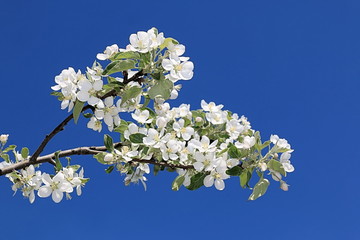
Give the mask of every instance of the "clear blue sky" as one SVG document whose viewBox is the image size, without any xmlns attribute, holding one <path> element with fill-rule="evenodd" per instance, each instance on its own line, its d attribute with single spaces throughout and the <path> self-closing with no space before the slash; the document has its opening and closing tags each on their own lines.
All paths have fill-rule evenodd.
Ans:
<svg viewBox="0 0 360 240">
<path fill-rule="evenodd" d="M 0 178 L 1 226 L 1 239 L 19 239 L 27 235 L 29 239 L 150 239 L 290 239 L 360 239 L 359 205 L 360 201 L 358 170 L 360 166 L 359 140 L 360 104 L 360 1 L 277 0 L 169 1 L 27 1 L 3 1 L 0 11 L 0 75 L 1 106 L 0 133 L 10 133 L 10 143 L 29 147 L 32 152 L 52 128 L 67 115 L 55 98 L 49 95 L 56 75 L 69 66 L 83 70 L 93 62 L 97 53 L 114 43 L 124 47 L 131 33 L 155 26 L 167 36 L 172 36 L 187 46 L 186 54 L 195 64 L 194 79 L 184 83 L 179 99 L 171 104 L 190 103 L 193 108 L 199 108 L 201 99 L 224 104 L 225 108 L 248 117 L 254 129 L 261 131 L 264 139 L 274 134 L 287 138 L 295 150 L 291 159 L 297 170 L 286 179 L 291 186 L 288 192 L 281 191 L 276 183 L 272 182 L 266 195 L 254 202 L 246 201 L 250 191 L 241 189 L 237 179 L 228 180 L 224 191 L 206 188 L 193 192 L 183 189 L 178 192 L 171 191 L 172 173 L 165 173 L 149 179 L 147 192 L 140 186 L 125 187 L 121 176 L 115 172 L 110 175 L 104 174 L 104 167 L 89 157 L 74 157 L 75 161 L 85 166 L 85 174 L 91 178 L 81 196 L 56 204 L 49 199 L 37 199 L 32 206 L 19 194 L 13 197 L 9 182 L 4 178 Z M 85 128 L 86 121 L 81 119 L 78 126 L 71 124 L 45 149 L 46 153 L 83 145 L 102 145 L 102 136 Z"/>
</svg>

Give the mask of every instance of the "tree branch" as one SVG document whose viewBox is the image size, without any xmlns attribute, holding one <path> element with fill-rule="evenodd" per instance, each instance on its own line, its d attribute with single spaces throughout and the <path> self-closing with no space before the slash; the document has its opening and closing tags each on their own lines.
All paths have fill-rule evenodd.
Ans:
<svg viewBox="0 0 360 240">
<path fill-rule="evenodd" d="M 31 157 L 30 160 L 31 163 L 35 164 L 36 160 L 40 155 L 50 140 L 58 133 L 63 130 L 66 125 L 67 125 L 69 121 L 73 119 L 73 114 L 70 114 L 67 118 L 63 120 L 60 124 L 49 133 L 41 143 L 37 149 Z M 127 72 L 126 75 L 126 82 L 124 78 L 124 84 L 127 84 L 132 81 L 136 81 L 140 83 L 141 83 L 142 79 L 141 77 L 144 75 L 143 70 L 141 70 L 135 74 L 131 78 L 127 79 Z M 99 98 L 102 99 L 102 100 L 110 96 L 116 95 L 116 90 L 112 90 L 101 97 Z M 82 112 L 88 109 L 90 109 L 94 107 L 90 105 L 86 105 L 82 110 Z"/>
<path fill-rule="evenodd" d="M 15 170 L 23 169 L 29 166 L 38 164 L 48 162 L 53 165 L 55 165 L 55 152 L 47 155 L 41 156 L 35 159 L 35 161 L 27 160 L 19 162 L 7 167 L 0 169 L 0 176 L 10 173 Z M 107 150 L 105 146 L 93 146 L 91 147 L 81 147 L 60 151 L 58 155 L 59 158 L 75 155 L 94 155 Z M 193 169 L 192 165 L 171 164 L 164 161 L 158 161 L 154 159 L 147 160 L 145 159 L 134 159 L 129 162 L 140 163 L 145 163 L 157 165 L 167 167 L 173 168 L 188 169 Z M 121 143 L 115 143 L 114 146 L 115 147 L 121 146 Z"/>
</svg>

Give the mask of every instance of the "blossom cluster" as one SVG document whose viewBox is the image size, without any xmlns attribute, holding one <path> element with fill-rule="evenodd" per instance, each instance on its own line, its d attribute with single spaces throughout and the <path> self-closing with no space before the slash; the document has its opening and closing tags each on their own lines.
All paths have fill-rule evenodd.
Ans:
<svg viewBox="0 0 360 240">
<path fill-rule="evenodd" d="M 178 170 L 179 176 L 183 176 L 181 184 L 191 189 L 192 181 L 201 177 L 203 186 L 210 187 L 214 185 L 216 189 L 221 190 L 225 188 L 225 181 L 232 175 L 240 175 L 241 173 L 234 174 L 232 169 L 239 168 L 243 172 L 256 170 L 261 174 L 267 170 L 278 181 L 284 184 L 281 175 L 285 176 L 287 172 L 295 171 L 290 161 L 291 147 L 285 139 L 281 139 L 276 135 L 272 135 L 269 141 L 262 143 L 258 132 L 254 131 L 246 117 L 237 115 L 222 109 L 224 105 L 217 105 L 212 102 L 208 103 L 202 100 L 201 104 L 202 110 L 190 111 L 190 105 L 183 104 L 178 107 L 170 108 L 169 103 L 155 104 L 155 113 L 150 109 L 138 109 L 131 116 L 138 124 L 121 121 L 123 126 L 117 129 L 123 136 L 123 146 L 103 156 L 102 163 L 109 164 L 115 164 L 118 170 L 126 174 L 125 183 L 142 181 L 143 185 L 147 178 L 143 175 L 151 172 L 148 163 L 136 162 L 136 159 L 147 160 L 153 160 L 157 162 L 165 162 L 171 166 L 187 166 L 186 170 Z M 262 149 L 269 147 L 268 152 L 262 156 Z M 277 158 L 280 153 L 280 160 Z"/>
<path fill-rule="evenodd" d="M 104 70 L 99 63 L 95 62 L 91 68 L 87 67 L 85 75 L 79 69 L 77 72 L 71 67 L 62 71 L 61 74 L 55 77 L 55 81 L 57 85 L 53 86 L 52 90 L 61 92 L 53 92 L 61 101 L 61 109 L 73 110 L 77 102 L 82 103 L 87 103 L 95 108 L 94 114 L 90 115 L 90 120 L 87 125 L 89 128 L 100 132 L 102 129 L 102 121 L 105 123 L 110 131 L 120 124 L 119 112 L 130 112 L 141 106 L 140 102 L 144 99 L 149 98 L 173 99 L 177 98 L 181 85 L 173 85 L 179 80 L 190 80 L 193 76 L 194 65 L 189 59 L 189 57 L 184 57 L 185 50 L 185 46 L 178 43 L 175 39 L 169 38 L 165 38 L 163 33 L 158 33 L 157 29 L 152 28 L 146 32 L 141 30 L 135 34 L 131 34 L 129 38 L 130 44 L 124 49 L 120 49 L 117 44 L 106 47 L 105 52 L 97 54 L 97 59 L 102 60 L 110 60 L 111 62 Z M 141 72 L 141 76 L 129 82 L 125 79 L 131 79 Z M 117 92 L 108 97 L 103 97 L 113 90 Z M 124 76 L 112 77 L 109 75 L 117 73 Z"/>
<path fill-rule="evenodd" d="M 63 198 L 64 194 L 66 194 L 67 198 L 71 198 L 70 194 L 76 189 L 77 196 L 80 196 L 82 192 L 82 188 L 89 179 L 84 178 L 84 170 L 78 165 L 70 165 L 66 167 L 62 167 L 53 176 L 39 170 L 36 171 L 34 165 L 30 165 L 20 170 L 15 170 L 5 175 L 13 184 L 12 189 L 15 193 L 19 190 L 21 191 L 24 197 L 29 198 L 30 204 L 35 201 L 36 192 L 39 197 L 45 198 L 51 195 L 54 202 L 59 203 Z M 6 160 L 0 163 L 0 169 L 8 167 L 14 164 L 29 160 L 30 157 L 24 147 L 21 153 L 15 150 L 16 146 L 12 145 L 5 149 L 0 148 L 0 157 Z M 8 151 L 13 151 L 15 161 L 10 160 L 7 154 Z M 0 135 L 4 136 L 8 137 L 8 135 Z"/>
</svg>

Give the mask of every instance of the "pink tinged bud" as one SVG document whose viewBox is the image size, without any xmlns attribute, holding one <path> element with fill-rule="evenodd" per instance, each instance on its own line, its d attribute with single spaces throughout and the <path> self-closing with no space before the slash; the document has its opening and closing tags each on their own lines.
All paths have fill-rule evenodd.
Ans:
<svg viewBox="0 0 360 240">
<path fill-rule="evenodd" d="M 195 120 L 197 122 L 202 122 L 204 120 L 200 117 L 196 117 Z"/>
<path fill-rule="evenodd" d="M 281 182 L 280 187 L 283 191 L 288 191 L 288 189 L 289 185 L 284 182 Z"/>
</svg>

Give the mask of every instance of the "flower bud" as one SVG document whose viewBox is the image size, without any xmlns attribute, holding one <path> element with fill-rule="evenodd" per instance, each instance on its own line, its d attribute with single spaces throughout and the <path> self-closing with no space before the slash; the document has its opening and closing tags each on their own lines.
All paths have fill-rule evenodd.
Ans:
<svg viewBox="0 0 360 240">
<path fill-rule="evenodd" d="M 284 191 L 288 191 L 288 186 L 290 186 L 286 183 L 282 181 L 280 185 L 280 188 Z"/>
<path fill-rule="evenodd" d="M 164 128 L 166 126 L 167 122 L 167 120 L 163 117 L 158 117 L 156 121 L 156 125 L 160 128 Z"/>
<path fill-rule="evenodd" d="M 261 163 L 259 163 L 259 168 L 262 170 L 260 171 L 264 171 L 263 172 L 267 170 L 267 164 L 263 162 Z"/>
<path fill-rule="evenodd" d="M 114 161 L 114 157 L 113 154 L 109 153 L 105 155 L 104 160 L 106 162 L 113 162 Z"/>
<path fill-rule="evenodd" d="M 204 120 L 200 117 L 196 117 L 195 120 L 197 122 L 202 122 Z"/>
<path fill-rule="evenodd" d="M 1 135 L 0 136 L 0 141 L 3 145 L 4 144 L 7 142 L 8 138 L 9 135 L 7 134 L 3 134 Z"/>
</svg>

